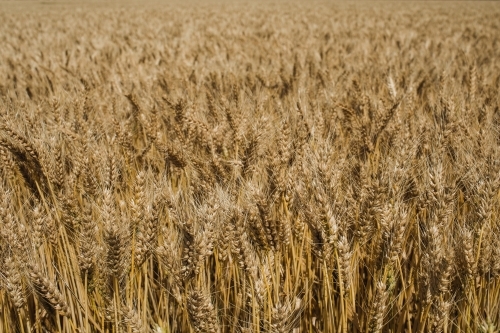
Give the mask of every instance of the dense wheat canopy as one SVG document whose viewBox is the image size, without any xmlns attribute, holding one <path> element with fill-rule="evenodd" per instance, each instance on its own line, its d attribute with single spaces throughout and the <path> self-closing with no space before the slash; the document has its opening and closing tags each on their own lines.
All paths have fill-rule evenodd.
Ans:
<svg viewBox="0 0 500 333">
<path fill-rule="evenodd" d="M 11 5 L 0 10 L 0 332 L 228 332 L 322 332 L 500 332 L 500 22 L 500 7 L 492 3 L 304 3 L 240 3 L 125 5 Z"/>
</svg>

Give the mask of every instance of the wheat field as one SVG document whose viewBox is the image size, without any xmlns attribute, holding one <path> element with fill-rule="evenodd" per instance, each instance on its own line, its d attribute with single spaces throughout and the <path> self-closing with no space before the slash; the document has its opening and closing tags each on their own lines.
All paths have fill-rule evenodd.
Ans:
<svg viewBox="0 0 500 333">
<path fill-rule="evenodd" d="M 500 7 L 494 3 L 303 2 L 285 3 L 228 2 L 224 3 L 106 4 L 3 3 L 0 12 L 0 332 L 252 333 L 407 332 L 500 332 Z"/>
</svg>

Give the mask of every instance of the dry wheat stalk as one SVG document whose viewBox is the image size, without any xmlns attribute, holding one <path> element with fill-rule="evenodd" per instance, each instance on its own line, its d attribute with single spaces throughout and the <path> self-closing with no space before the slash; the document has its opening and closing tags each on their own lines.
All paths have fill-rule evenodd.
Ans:
<svg viewBox="0 0 500 333">
<path fill-rule="evenodd" d="M 208 296 L 205 295 L 202 291 L 196 290 L 192 290 L 189 294 L 187 301 L 187 307 L 191 324 L 195 332 L 200 333 L 202 332 L 213 333 L 219 332 L 220 330 L 216 315 L 215 309 L 213 305 Z"/>
<path fill-rule="evenodd" d="M 32 263 L 27 264 L 28 271 L 28 275 L 33 286 L 36 292 L 47 302 L 56 310 L 63 316 L 70 317 L 71 315 L 68 305 L 63 294 L 59 290 L 56 285 L 52 282 L 42 273 L 40 269 L 36 264 Z"/>
<path fill-rule="evenodd" d="M 11 256 L 6 258 L 4 263 L 5 267 L 5 286 L 15 306 L 19 309 L 23 308 L 26 303 L 26 297 L 25 297 L 21 274 L 19 265 L 14 257 Z"/>
</svg>

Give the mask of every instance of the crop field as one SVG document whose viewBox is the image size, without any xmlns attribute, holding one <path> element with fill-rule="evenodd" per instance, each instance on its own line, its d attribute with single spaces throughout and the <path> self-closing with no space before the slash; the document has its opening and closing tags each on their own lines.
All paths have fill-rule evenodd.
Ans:
<svg viewBox="0 0 500 333">
<path fill-rule="evenodd" d="M 500 6 L 494 3 L 437 2 L 302 2 L 255 2 L 139 4 L 0 3 L 0 332 L 197 333 L 500 332 Z"/>
</svg>

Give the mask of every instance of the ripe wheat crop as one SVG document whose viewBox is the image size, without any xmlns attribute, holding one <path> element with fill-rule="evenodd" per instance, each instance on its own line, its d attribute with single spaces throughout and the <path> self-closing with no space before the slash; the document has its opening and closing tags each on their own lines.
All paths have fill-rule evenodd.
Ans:
<svg viewBox="0 0 500 333">
<path fill-rule="evenodd" d="M 154 4 L 149 7 L 105 5 L 95 8 L 72 5 L 6 6 L 0 12 L 0 332 L 156 332 L 235 333 L 336 332 L 499 332 L 500 328 L 500 7 L 492 3 L 304 3 Z"/>
</svg>

